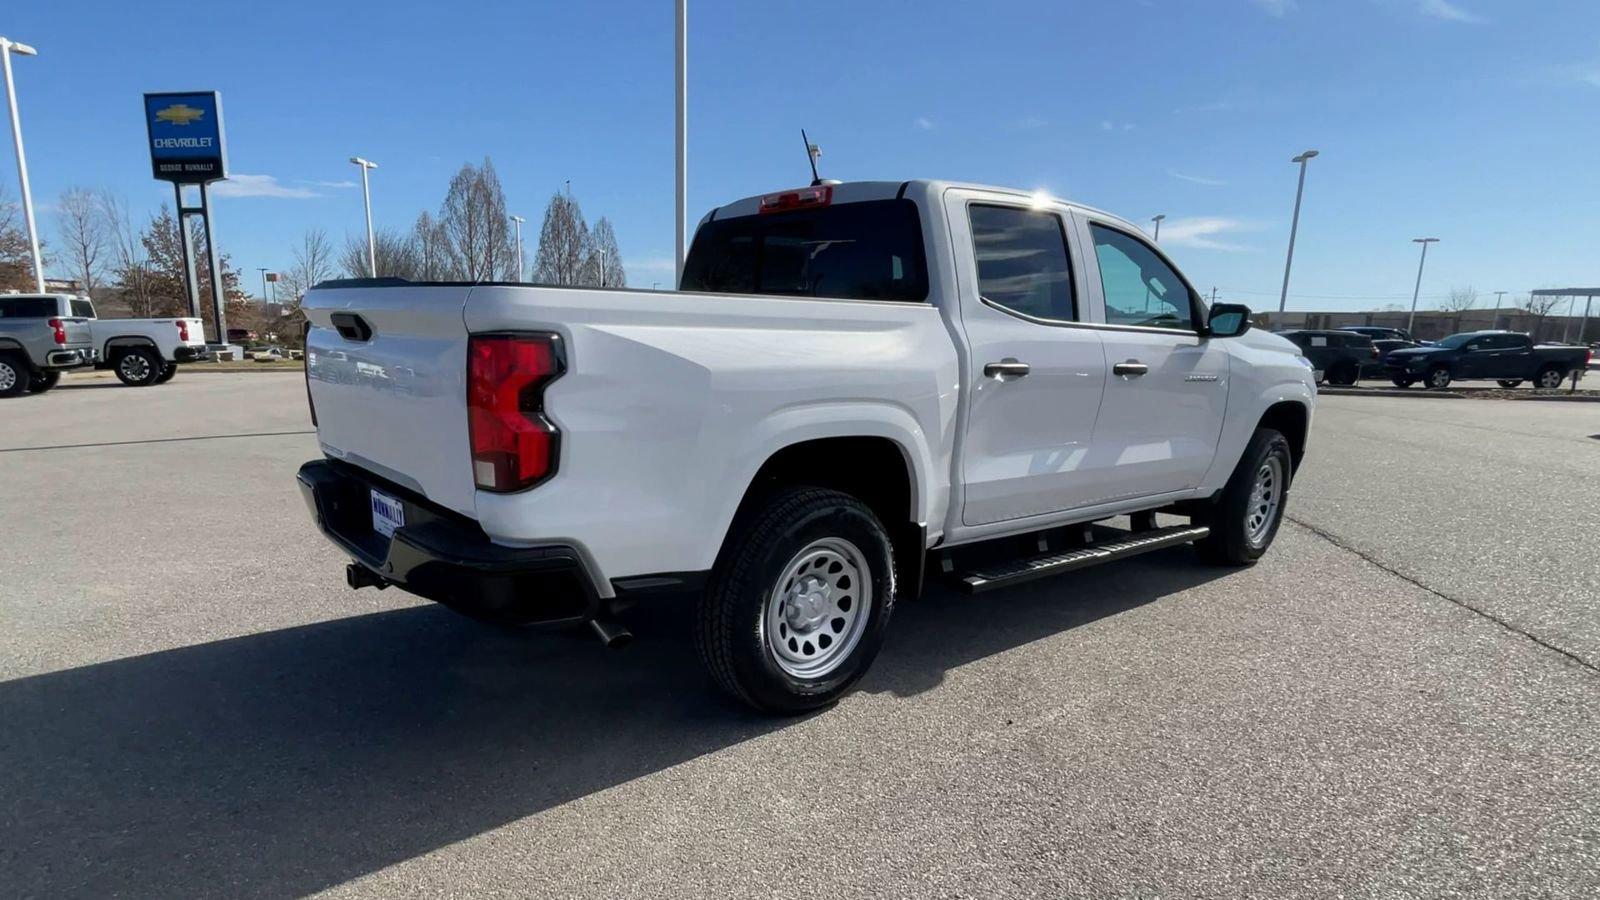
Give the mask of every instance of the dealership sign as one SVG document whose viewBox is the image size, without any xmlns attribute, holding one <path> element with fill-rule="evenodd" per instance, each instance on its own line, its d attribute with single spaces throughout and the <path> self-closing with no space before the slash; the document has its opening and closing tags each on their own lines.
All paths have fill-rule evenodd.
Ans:
<svg viewBox="0 0 1600 900">
<path fill-rule="evenodd" d="M 154 178 L 173 182 L 201 184 L 227 178 L 227 170 L 220 93 L 213 92 L 145 93 L 144 100 L 148 135 Z"/>
</svg>

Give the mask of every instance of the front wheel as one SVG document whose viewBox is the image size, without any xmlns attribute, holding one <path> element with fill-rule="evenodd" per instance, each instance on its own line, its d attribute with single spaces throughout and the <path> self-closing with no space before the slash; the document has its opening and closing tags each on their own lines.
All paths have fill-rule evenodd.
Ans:
<svg viewBox="0 0 1600 900">
<path fill-rule="evenodd" d="M 1449 369 L 1443 366 L 1437 366 L 1429 371 L 1427 377 L 1427 386 L 1431 389 L 1443 389 L 1448 387 L 1452 380 L 1452 375 Z"/>
<path fill-rule="evenodd" d="M 1522 385 L 1522 380 L 1518 379 L 1501 379 L 1496 382 L 1501 387 L 1507 389 L 1512 389 Z"/>
<path fill-rule="evenodd" d="M 1547 367 L 1539 372 L 1534 383 L 1540 388 L 1547 389 L 1559 388 L 1565 379 L 1567 373 L 1557 367 Z"/>
<path fill-rule="evenodd" d="M 1359 366 L 1354 363 L 1340 363 L 1327 372 L 1327 381 L 1336 386 L 1354 386 L 1359 380 Z"/>
<path fill-rule="evenodd" d="M 61 376 L 60 371 L 49 371 L 32 376 L 27 391 L 33 394 L 43 393 L 53 388 L 59 383 Z"/>
<path fill-rule="evenodd" d="M 795 714 L 826 706 L 847 692 L 866 671 L 882 645 L 895 600 L 894 554 L 886 531 L 870 509 L 854 497 L 832 490 L 798 487 L 779 490 L 736 522 L 697 610 L 697 645 L 704 665 L 721 688 L 764 713 Z"/>
<path fill-rule="evenodd" d="M 1260 428 L 1255 431 L 1229 481 L 1211 508 L 1195 518 L 1197 523 L 1209 525 L 1211 534 L 1194 545 L 1202 560 L 1211 564 L 1240 566 L 1252 564 L 1263 555 L 1274 539 L 1283 517 L 1292 474 L 1292 457 L 1287 439 L 1274 429 Z"/>
<path fill-rule="evenodd" d="M 141 347 L 133 347 L 120 352 L 114 366 L 116 375 L 125 385 L 139 387 L 148 386 L 155 383 L 161 372 L 162 361 L 152 349 Z"/>
</svg>

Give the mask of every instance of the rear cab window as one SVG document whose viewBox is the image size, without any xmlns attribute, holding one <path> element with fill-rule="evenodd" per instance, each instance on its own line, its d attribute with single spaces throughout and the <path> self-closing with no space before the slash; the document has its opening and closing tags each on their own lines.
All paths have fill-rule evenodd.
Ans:
<svg viewBox="0 0 1600 900">
<path fill-rule="evenodd" d="M 71 310 L 71 314 L 76 317 L 91 318 L 96 318 L 94 308 L 91 301 L 84 299 L 74 299 L 70 301 Z"/>
<path fill-rule="evenodd" d="M 681 289 L 686 291 L 911 302 L 925 302 L 928 296 L 928 277 L 920 218 L 915 204 L 905 198 L 854 202 L 712 220 L 699 228 L 685 263 Z"/>
<path fill-rule="evenodd" d="M 59 315 L 56 298 L 45 297 L 15 298 L 0 297 L 0 318 L 51 318 Z"/>
</svg>

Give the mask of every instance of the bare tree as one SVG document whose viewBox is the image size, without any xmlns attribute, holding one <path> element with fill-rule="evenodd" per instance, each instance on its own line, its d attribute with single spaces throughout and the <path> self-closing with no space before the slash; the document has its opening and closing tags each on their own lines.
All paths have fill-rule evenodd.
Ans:
<svg viewBox="0 0 1600 900">
<path fill-rule="evenodd" d="M 103 206 L 95 192 L 83 187 L 72 187 L 63 191 L 58 199 L 57 228 L 70 276 L 81 284 L 85 292 L 91 296 L 101 284 L 101 275 L 105 268 L 109 234 Z"/>
<path fill-rule="evenodd" d="M 19 205 L 7 195 L 4 184 L 0 181 L 0 290 L 32 291 L 36 288 L 30 248 Z"/>
<path fill-rule="evenodd" d="M 1452 287 L 1444 300 L 1440 303 L 1440 309 L 1446 312 L 1457 313 L 1463 313 L 1475 307 L 1479 298 L 1478 292 L 1471 286 L 1464 287 Z"/>
<path fill-rule="evenodd" d="M 378 276 L 418 280 L 418 250 L 413 235 L 396 232 L 391 229 L 380 229 L 374 232 L 372 250 Z M 369 273 L 368 245 L 364 236 L 349 236 L 340 258 L 340 265 L 346 277 L 366 278 Z"/>
<path fill-rule="evenodd" d="M 1550 314 L 1563 298 L 1557 296 L 1543 295 L 1538 295 L 1531 293 L 1516 301 L 1516 307 L 1534 318 L 1534 324 L 1529 333 L 1535 341 L 1539 340 L 1542 326 L 1545 318 Z"/>
<path fill-rule="evenodd" d="M 510 272 L 514 267 L 514 251 L 503 192 L 491 161 L 486 157 L 479 168 L 465 163 L 452 179 L 440 215 L 450 264 L 460 278 L 471 281 L 492 280 Z"/>
<path fill-rule="evenodd" d="M 98 198 L 107 229 L 112 258 L 112 271 L 123 302 L 127 305 L 132 316 L 139 319 L 155 315 L 149 260 L 139 232 L 134 226 L 126 201 L 109 192 L 102 192 Z"/>
<path fill-rule="evenodd" d="M 281 273 L 278 285 L 278 301 L 291 314 L 297 311 L 305 293 L 318 283 L 331 277 L 335 272 L 332 247 L 323 228 L 313 228 L 304 232 L 299 246 L 293 251 L 294 265 Z"/>
<path fill-rule="evenodd" d="M 606 217 L 601 217 L 595 224 L 590 234 L 591 256 L 591 264 L 587 269 L 585 283 L 609 287 L 626 287 L 626 276 L 620 253 L 612 226 Z"/>
<path fill-rule="evenodd" d="M 534 282 L 557 285 L 576 285 L 585 283 L 584 270 L 591 256 L 591 237 L 578 204 L 570 195 L 559 192 L 553 195 L 547 207 L 540 233 L 535 261 Z"/>
<path fill-rule="evenodd" d="M 442 224 L 424 210 L 418 217 L 412 229 L 411 239 L 416 255 L 416 279 L 424 281 L 436 281 L 451 280 L 459 277 L 451 267 L 448 246 L 448 239 Z"/>
</svg>

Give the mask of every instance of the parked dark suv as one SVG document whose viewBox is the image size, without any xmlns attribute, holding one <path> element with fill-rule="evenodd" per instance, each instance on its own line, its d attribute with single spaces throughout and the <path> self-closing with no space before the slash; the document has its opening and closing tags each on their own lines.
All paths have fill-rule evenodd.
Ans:
<svg viewBox="0 0 1600 900">
<path fill-rule="evenodd" d="M 1343 326 L 1338 330 L 1364 335 L 1374 340 L 1387 339 L 1414 342 L 1414 340 L 1406 329 L 1376 326 Z"/>
<path fill-rule="evenodd" d="M 1370 364 L 1378 359 L 1378 350 L 1374 347 L 1372 339 L 1364 335 L 1342 330 L 1297 330 L 1282 332 L 1281 336 L 1289 340 L 1301 349 L 1301 354 L 1311 361 L 1319 384 L 1324 380 L 1335 385 L 1354 385 L 1362 374 L 1362 367 Z"/>
</svg>

